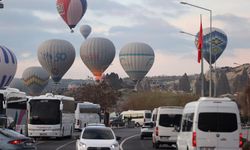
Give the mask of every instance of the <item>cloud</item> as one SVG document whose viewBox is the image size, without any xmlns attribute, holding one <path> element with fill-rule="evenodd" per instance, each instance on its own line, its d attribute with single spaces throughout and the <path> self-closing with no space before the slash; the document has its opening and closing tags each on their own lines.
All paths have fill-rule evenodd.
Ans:
<svg viewBox="0 0 250 150">
<path fill-rule="evenodd" d="M 41 11 L 35 10 L 33 11 L 32 12 L 33 16 L 37 17 L 42 21 L 47 21 L 51 22 L 54 21 L 59 20 L 60 16 L 58 14 L 45 11 Z"/>
<path fill-rule="evenodd" d="M 21 55 L 22 58 L 29 58 L 32 54 L 29 52 L 22 52 Z"/>
</svg>

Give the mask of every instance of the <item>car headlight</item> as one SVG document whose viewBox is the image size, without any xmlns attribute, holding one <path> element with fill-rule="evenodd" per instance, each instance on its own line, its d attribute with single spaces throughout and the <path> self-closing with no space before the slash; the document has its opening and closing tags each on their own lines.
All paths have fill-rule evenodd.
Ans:
<svg viewBox="0 0 250 150">
<path fill-rule="evenodd" d="M 79 148 L 81 149 L 85 149 L 87 147 L 85 143 L 79 142 Z"/>
<path fill-rule="evenodd" d="M 113 149 L 119 148 L 119 144 L 117 143 L 114 144 L 110 147 Z"/>
</svg>

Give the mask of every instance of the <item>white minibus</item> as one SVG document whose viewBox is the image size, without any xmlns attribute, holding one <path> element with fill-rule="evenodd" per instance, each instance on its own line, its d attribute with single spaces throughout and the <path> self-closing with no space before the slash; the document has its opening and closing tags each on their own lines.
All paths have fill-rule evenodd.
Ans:
<svg viewBox="0 0 250 150">
<path fill-rule="evenodd" d="M 151 120 L 151 111 L 149 110 L 127 110 L 129 111 L 124 111 L 121 113 L 122 117 L 123 120 L 130 119 L 132 120 L 130 121 L 134 121 L 136 126 L 138 127 L 143 125 L 144 122 L 147 122 Z"/>
<path fill-rule="evenodd" d="M 176 143 L 178 131 L 176 130 L 180 125 L 183 109 L 183 107 L 175 106 L 163 106 L 158 108 L 156 119 L 154 125 L 154 130 L 152 135 L 152 139 L 153 147 L 158 148 L 159 148 L 160 145 L 165 144 L 169 145 L 170 146 L 176 145 Z"/>
<path fill-rule="evenodd" d="M 188 103 L 184 108 L 180 131 L 178 137 L 177 142 L 177 146 L 179 150 L 225 150 L 237 150 L 241 149 L 243 143 L 242 142 L 241 125 L 239 112 L 237 104 L 233 101 L 228 98 L 218 98 L 206 97 L 202 97 L 197 101 Z"/>
</svg>

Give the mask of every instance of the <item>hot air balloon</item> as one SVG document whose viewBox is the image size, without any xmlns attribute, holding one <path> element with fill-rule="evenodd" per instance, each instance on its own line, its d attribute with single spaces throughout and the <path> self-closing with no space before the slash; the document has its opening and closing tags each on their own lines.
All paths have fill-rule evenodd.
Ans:
<svg viewBox="0 0 250 150">
<path fill-rule="evenodd" d="M 26 92 L 28 92 L 28 89 L 26 85 L 25 85 L 23 80 L 21 79 L 14 78 L 10 84 L 9 83 L 9 87 L 13 88 L 18 89 L 21 91 Z"/>
<path fill-rule="evenodd" d="M 129 43 L 122 48 L 119 55 L 120 62 L 123 68 L 128 75 L 132 80 L 138 81 L 142 80 L 151 68 L 154 62 L 154 59 L 155 57 L 153 49 L 148 45 L 144 43 Z"/>
<path fill-rule="evenodd" d="M 115 47 L 113 43 L 108 39 L 98 37 L 100 38 L 90 38 L 83 42 L 80 49 L 80 54 L 81 58 L 84 63 L 89 69 L 93 74 L 95 76 L 96 80 L 100 80 L 102 76 L 102 74 L 108 67 L 112 62 L 115 56 Z"/>
<path fill-rule="evenodd" d="M 73 29 L 81 19 L 84 15 L 87 9 L 87 1 L 85 0 L 57 0 L 56 4 L 57 6 L 57 10 L 58 12 L 69 27 L 73 33 Z"/>
<path fill-rule="evenodd" d="M 55 83 L 58 83 L 61 79 L 65 73 L 66 73 L 73 63 L 75 59 L 75 49 L 71 43 L 67 41 L 63 40 L 55 39 L 51 39 L 53 40 L 48 40 L 44 42 L 39 46 L 38 51 L 38 59 L 43 68 L 49 73 L 52 79 Z"/>
<path fill-rule="evenodd" d="M 17 69 L 17 60 L 15 55 L 11 50 L 4 46 L 0 46 L 0 88 L 2 88 L 9 85 L 14 77 Z"/>
<path fill-rule="evenodd" d="M 87 39 L 87 38 L 91 32 L 92 29 L 91 28 L 89 25 L 82 25 L 80 28 L 80 32 L 85 39 Z"/>
<path fill-rule="evenodd" d="M 29 88 L 31 96 L 32 95 L 40 95 L 43 90 L 47 85 L 49 81 L 49 74 L 46 70 L 41 67 L 37 67 L 39 66 L 35 67 L 30 67 L 24 70 L 23 75 L 22 73 L 22 78 L 26 86 Z"/>
<path fill-rule="evenodd" d="M 220 29 L 216 28 L 212 28 L 212 32 L 210 34 L 210 28 L 205 28 L 203 31 L 203 46 L 202 48 L 203 52 L 203 56 L 208 63 L 210 62 L 210 44 L 211 42 L 209 41 L 212 41 L 211 61 L 211 64 L 214 64 L 216 61 L 221 55 L 225 49 L 227 45 L 227 35 Z M 197 45 L 199 31 L 196 36 L 195 41 L 196 47 Z M 212 36 L 212 40 L 210 40 L 210 35 Z"/>
</svg>

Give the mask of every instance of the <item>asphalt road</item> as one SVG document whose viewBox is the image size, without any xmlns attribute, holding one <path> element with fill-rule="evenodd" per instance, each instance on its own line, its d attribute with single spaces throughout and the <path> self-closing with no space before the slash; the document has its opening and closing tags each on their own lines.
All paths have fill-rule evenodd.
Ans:
<svg viewBox="0 0 250 150">
<path fill-rule="evenodd" d="M 115 128 L 113 129 L 116 135 L 122 137 L 120 141 L 121 150 L 153 150 L 151 138 L 146 138 L 143 140 L 141 140 L 139 135 L 140 133 L 140 128 L 118 128 L 120 129 Z M 54 139 L 38 139 L 36 143 L 37 145 L 38 150 L 75 150 L 76 139 L 78 139 L 76 137 L 80 135 L 80 132 L 76 132 L 74 135 L 75 138 L 69 139 L 70 138 Z M 159 149 L 169 149 L 174 150 L 174 148 L 169 148 L 164 145 Z"/>
</svg>

